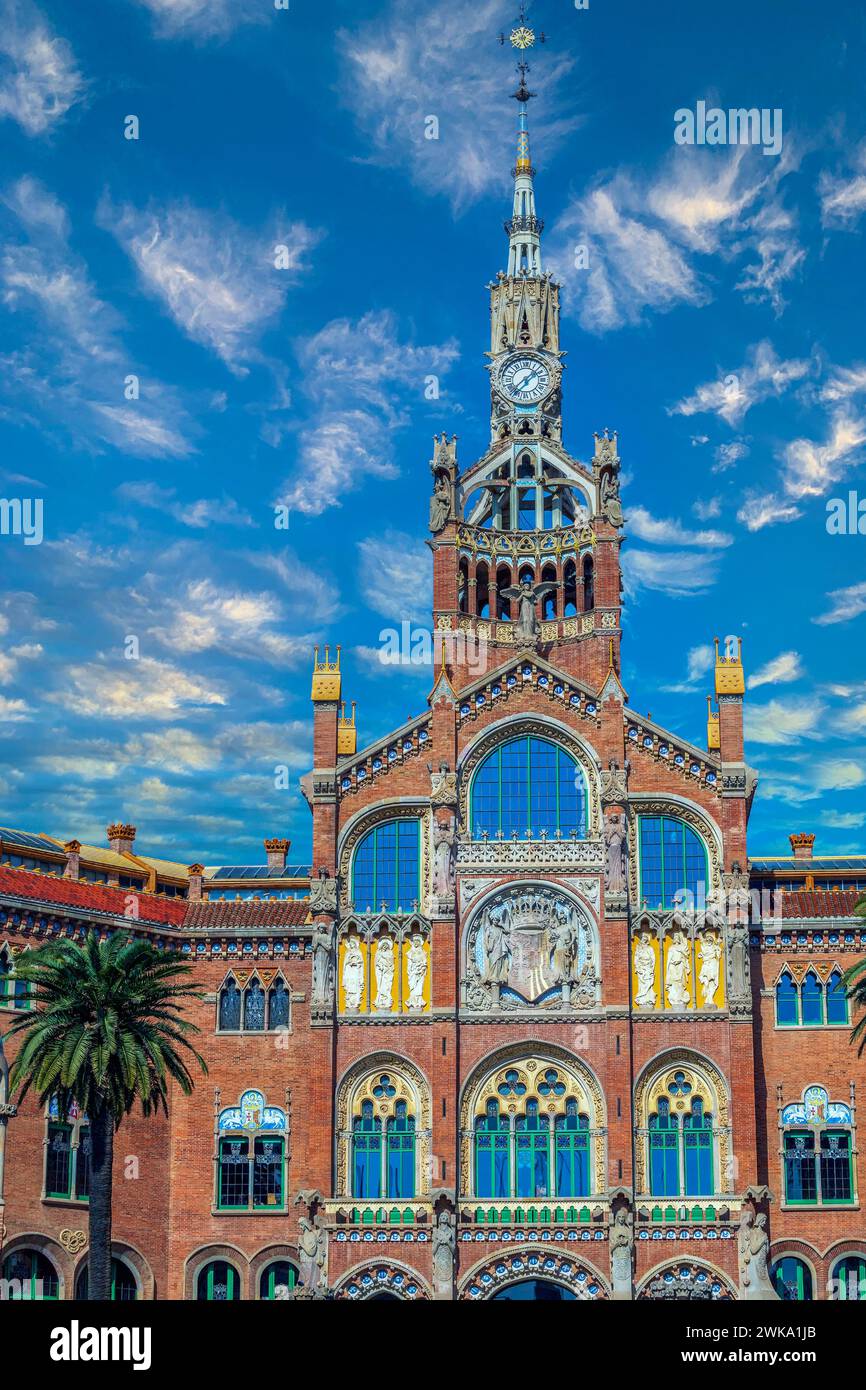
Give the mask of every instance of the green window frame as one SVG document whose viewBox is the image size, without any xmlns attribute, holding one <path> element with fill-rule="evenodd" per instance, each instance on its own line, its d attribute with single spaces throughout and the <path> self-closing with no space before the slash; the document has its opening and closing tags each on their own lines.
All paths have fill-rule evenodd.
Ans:
<svg viewBox="0 0 866 1390">
<path fill-rule="evenodd" d="M 410 912 L 421 896 L 421 821 L 415 817 L 389 820 L 373 827 L 359 840 L 352 857 L 351 896 L 355 909 L 379 911 L 383 902 L 387 912 Z M 393 847 L 389 842 L 393 835 Z"/>
<path fill-rule="evenodd" d="M 285 1143 L 282 1135 L 267 1131 L 222 1133 L 219 1140 L 216 1207 L 219 1212 L 261 1211 L 286 1211 Z"/>
<path fill-rule="evenodd" d="M 84 1206 L 89 1202 L 90 1170 L 90 1126 L 82 1120 L 77 1123 L 50 1121 L 47 1128 L 47 1140 L 45 1148 L 44 1195 L 46 1199 L 75 1202 Z"/>
<path fill-rule="evenodd" d="M 783 1256 L 774 1263 L 771 1270 L 771 1277 L 780 1298 L 787 1301 L 809 1301 L 813 1300 L 812 1277 L 809 1268 L 802 1260 L 795 1256 Z"/>
<path fill-rule="evenodd" d="M 831 1286 L 835 1299 L 839 1301 L 866 1301 L 866 1254 L 855 1252 L 842 1257 L 834 1266 L 831 1277 Z"/>
<path fill-rule="evenodd" d="M 259 1281 L 259 1296 L 261 1301 L 275 1301 L 276 1297 L 275 1289 L 279 1286 L 284 1286 L 291 1290 L 296 1287 L 298 1279 L 298 1270 L 290 1261 L 275 1261 L 267 1266 L 261 1273 Z"/>
<path fill-rule="evenodd" d="M 819 1144 L 817 1148 L 820 1203 L 825 1206 L 850 1206 L 854 1198 L 853 1163 L 851 1136 L 849 1131 L 828 1128 L 821 1131 Z M 830 1189 L 838 1190 L 841 1184 L 847 1189 L 842 1196 L 827 1196 Z M 839 1163 L 838 1154 L 843 1154 L 843 1162 Z"/>
<path fill-rule="evenodd" d="M 198 1274 L 196 1288 L 196 1301 L 240 1301 L 240 1277 L 234 1267 L 226 1260 L 211 1261 Z"/>
<path fill-rule="evenodd" d="M 59 1301 L 59 1276 L 53 1265 L 42 1252 L 30 1249 L 16 1251 L 6 1257 L 0 1265 L 3 1280 L 10 1285 L 17 1281 L 21 1287 L 17 1294 L 7 1290 L 7 1296 L 10 1301 Z M 29 1287 L 27 1292 L 23 1291 L 26 1283 Z M 38 1288 L 41 1280 L 41 1296 Z"/>
<path fill-rule="evenodd" d="M 111 1259 L 111 1301 L 139 1301 L 137 1281 L 130 1267 L 124 1262 L 116 1258 Z M 79 1275 L 76 1288 L 76 1297 L 78 1301 L 87 1301 L 89 1296 L 89 1268 L 86 1263 Z"/>
<path fill-rule="evenodd" d="M 672 910 L 677 906 L 676 895 L 687 891 L 699 903 L 702 885 L 704 899 L 710 889 L 709 857 L 706 843 L 697 830 L 677 816 L 653 816 L 640 814 L 638 818 L 638 835 L 640 894 L 640 902 L 650 910 Z M 673 856 L 674 827 L 679 845 L 680 855 Z M 671 887 L 674 873 L 676 865 L 676 886 Z M 681 871 L 677 861 L 681 857 Z M 701 855 L 698 863 L 697 849 Z"/>
</svg>

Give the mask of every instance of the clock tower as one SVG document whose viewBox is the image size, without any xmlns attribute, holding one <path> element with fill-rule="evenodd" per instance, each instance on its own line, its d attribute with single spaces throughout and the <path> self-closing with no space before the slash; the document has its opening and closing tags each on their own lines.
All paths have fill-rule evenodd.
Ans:
<svg viewBox="0 0 866 1390">
<path fill-rule="evenodd" d="M 463 471 L 458 466 L 456 440 L 436 438 L 433 458 L 434 492 L 430 512 L 431 547 L 434 553 L 434 623 L 437 633 L 461 635 L 464 642 L 446 641 L 446 663 L 458 689 L 483 667 L 494 671 L 518 649 L 529 650 L 596 690 L 619 688 L 621 617 L 619 552 L 623 520 L 619 494 L 619 459 L 615 434 L 597 434 L 591 460 L 583 463 L 563 447 L 562 408 L 563 356 L 560 344 L 560 287 L 542 261 L 542 221 L 537 214 L 528 115 L 531 99 L 525 53 L 537 40 L 521 12 L 521 23 L 511 32 L 510 43 L 521 52 L 518 64 L 516 153 L 512 213 L 504 225 L 508 240 L 507 265 L 488 286 L 491 336 L 487 353 L 491 404 L 490 442 L 484 455 Z"/>
</svg>

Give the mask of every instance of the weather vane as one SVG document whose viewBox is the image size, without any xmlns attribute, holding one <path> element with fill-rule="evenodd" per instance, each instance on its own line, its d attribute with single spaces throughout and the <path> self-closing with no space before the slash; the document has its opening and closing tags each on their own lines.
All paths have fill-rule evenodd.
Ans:
<svg viewBox="0 0 866 1390">
<path fill-rule="evenodd" d="M 534 31 L 526 22 L 525 0 L 522 0 L 519 17 L 508 38 L 513 48 L 522 52 L 534 46 L 536 37 L 541 44 L 547 40 L 543 30 L 537 37 Z M 504 45 L 506 41 L 505 33 L 500 33 L 499 38 L 500 44 Z"/>
</svg>

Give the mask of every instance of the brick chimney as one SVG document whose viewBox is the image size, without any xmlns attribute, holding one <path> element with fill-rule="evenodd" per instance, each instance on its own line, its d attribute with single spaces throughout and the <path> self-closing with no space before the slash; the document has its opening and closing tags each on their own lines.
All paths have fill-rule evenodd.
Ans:
<svg viewBox="0 0 866 1390">
<path fill-rule="evenodd" d="M 188 866 L 189 883 L 188 881 L 188 901 L 202 901 L 202 886 L 204 870 L 204 866 L 198 863 Z"/>
<path fill-rule="evenodd" d="M 264 840 L 264 846 L 267 856 L 267 866 L 269 870 L 283 872 L 286 866 L 288 852 L 292 841 L 285 839 L 273 838 Z"/>
<path fill-rule="evenodd" d="M 797 833 L 789 836 L 791 846 L 795 858 L 808 860 L 813 858 L 814 847 L 816 836 L 810 833 Z"/>
<path fill-rule="evenodd" d="M 129 824 L 115 823 L 108 826 L 106 830 L 109 848 L 116 853 L 132 853 L 136 834 L 136 827 Z"/>
<path fill-rule="evenodd" d="M 66 864 L 63 875 L 63 879 L 78 881 L 80 876 L 80 856 L 81 844 L 76 840 L 72 840 L 64 844 L 64 851 L 66 855 Z"/>
</svg>

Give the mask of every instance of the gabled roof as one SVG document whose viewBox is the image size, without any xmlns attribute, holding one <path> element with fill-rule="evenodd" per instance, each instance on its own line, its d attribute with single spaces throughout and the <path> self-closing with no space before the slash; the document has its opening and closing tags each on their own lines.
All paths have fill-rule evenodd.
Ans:
<svg viewBox="0 0 866 1390">
<path fill-rule="evenodd" d="M 515 667 L 524 665 L 528 661 L 546 674 L 591 698 L 597 698 L 598 693 L 592 686 L 555 666 L 535 651 L 516 652 L 508 654 L 499 665 L 489 670 L 470 684 L 460 689 L 459 699 L 462 700 L 485 688 L 491 682 L 502 678 Z"/>
<path fill-rule="evenodd" d="M 53 876 L 0 866 L 0 896 L 25 899 L 57 909 L 80 909 L 121 918 L 127 917 L 131 890 L 57 878 Z M 128 919 L 133 927 L 136 920 L 170 926 L 181 926 L 187 907 L 185 900 L 159 897 L 136 891 L 137 917 Z"/>
</svg>

